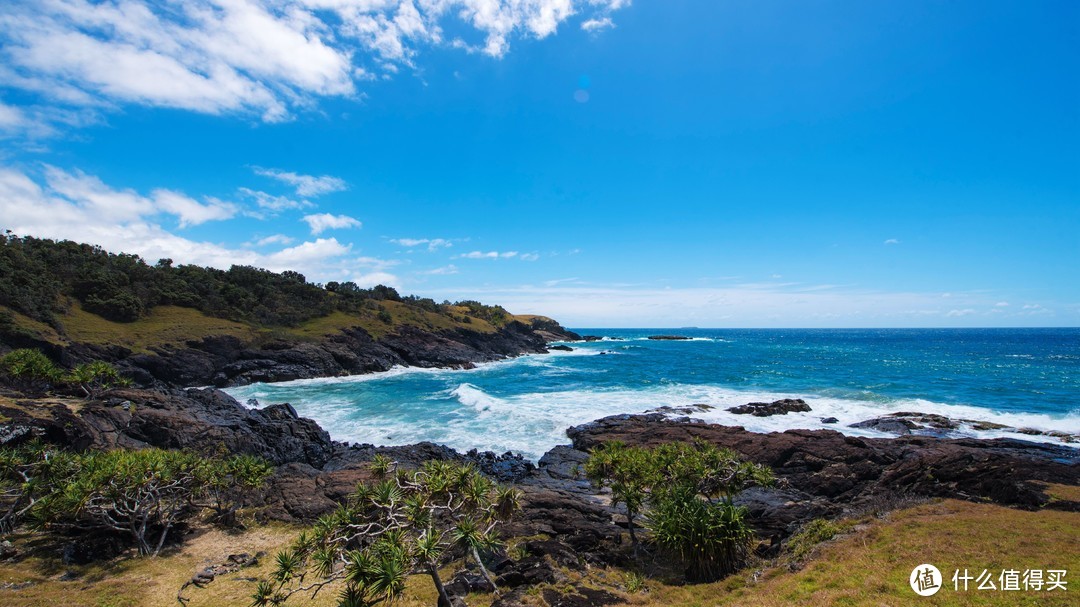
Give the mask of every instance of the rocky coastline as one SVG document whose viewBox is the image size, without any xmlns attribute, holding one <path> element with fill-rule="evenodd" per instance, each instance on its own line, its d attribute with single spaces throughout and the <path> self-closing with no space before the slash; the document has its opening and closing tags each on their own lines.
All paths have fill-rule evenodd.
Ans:
<svg viewBox="0 0 1080 607">
<path fill-rule="evenodd" d="M 579 469 L 591 448 L 614 439 L 631 445 L 652 446 L 667 442 L 701 440 L 732 449 L 750 461 L 771 466 L 778 479 L 775 488 L 746 490 L 737 501 L 748 508 L 766 552 L 774 549 L 800 526 L 816 518 L 833 517 L 862 509 L 889 508 L 906 500 L 949 497 L 1027 509 L 1048 508 L 1080 512 L 1080 502 L 1052 499 L 1043 491 L 1046 483 L 1080 485 L 1080 450 L 1071 447 L 1008 439 L 943 438 L 915 435 L 881 438 L 850 437 L 832 430 L 792 430 L 762 434 L 739 427 L 711 424 L 679 415 L 682 411 L 612 416 L 567 429 L 569 444 L 553 448 L 535 464 L 515 455 L 458 451 L 432 443 L 387 447 L 336 442 L 313 420 L 300 417 L 288 403 L 250 409 L 216 388 L 120 388 L 74 406 L 70 400 L 44 398 L 29 400 L 9 391 L 1 395 L 13 404 L 0 406 L 0 446 L 13 445 L 35 437 L 76 449 L 97 449 L 157 447 L 260 455 L 278 468 L 261 494 L 261 518 L 306 523 L 332 510 L 361 481 L 372 479 L 367 465 L 378 453 L 408 466 L 432 459 L 473 462 L 485 473 L 501 481 L 516 484 L 524 493 L 522 513 L 506 532 L 516 536 L 547 536 L 553 543 L 546 550 L 560 549 L 595 562 L 616 563 L 626 556 L 619 543 L 625 522 L 606 496 L 581 477 Z"/>
<path fill-rule="evenodd" d="M 76 343 L 64 348 L 41 343 L 19 345 L 42 348 L 66 365 L 95 360 L 110 361 L 141 386 L 162 388 L 203 386 L 230 387 L 259 382 L 272 382 L 362 374 L 385 371 L 397 366 L 459 368 L 471 368 L 475 363 L 495 361 L 531 353 L 546 353 L 548 342 L 581 340 L 581 336 L 544 317 L 532 317 L 527 321 L 515 320 L 491 333 L 461 329 L 436 331 L 412 326 L 401 326 L 391 333 L 376 338 L 361 327 L 351 327 L 311 340 L 277 337 L 255 344 L 227 335 L 211 335 L 176 346 L 158 346 L 145 353 L 136 353 L 122 347 Z"/>
</svg>

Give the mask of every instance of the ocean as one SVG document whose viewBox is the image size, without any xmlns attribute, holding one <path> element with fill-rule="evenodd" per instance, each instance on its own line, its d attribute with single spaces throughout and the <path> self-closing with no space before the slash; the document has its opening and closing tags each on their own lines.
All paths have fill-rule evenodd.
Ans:
<svg viewBox="0 0 1080 607">
<path fill-rule="evenodd" d="M 337 440 L 390 446 L 432 440 L 459 450 L 515 451 L 535 460 L 554 445 L 566 443 L 565 428 L 609 415 L 700 403 L 716 407 L 692 417 L 762 432 L 799 428 L 830 428 L 858 436 L 889 436 L 872 430 L 850 428 L 846 425 L 897 411 L 914 411 L 1029 428 L 1080 434 L 1080 328 L 1038 329 L 794 329 L 788 330 L 676 329 L 575 329 L 578 333 L 605 336 L 602 341 L 567 343 L 574 351 L 524 356 L 461 370 L 398 368 L 378 374 L 250 385 L 226 390 L 243 403 L 254 397 L 263 405 L 288 401 L 303 416 L 316 420 Z M 762 418 L 729 413 L 723 409 L 753 401 L 770 401 L 782 398 L 803 398 L 813 411 Z M 977 431 L 964 426 L 957 435 L 1017 438 L 1058 442 L 1053 437 L 1031 436 L 1003 430 Z M 654 341 L 648 335 L 675 334 L 692 338 L 684 341 Z M 826 417 L 836 417 L 839 423 L 823 424 Z"/>
</svg>

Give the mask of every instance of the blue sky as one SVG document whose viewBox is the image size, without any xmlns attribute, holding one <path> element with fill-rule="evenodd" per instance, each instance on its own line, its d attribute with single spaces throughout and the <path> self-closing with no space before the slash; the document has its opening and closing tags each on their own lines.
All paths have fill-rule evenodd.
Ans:
<svg viewBox="0 0 1080 607">
<path fill-rule="evenodd" d="M 573 326 L 1035 326 L 1080 325 L 1080 5 L 1074 2 L 829 2 L 557 0 L 207 0 L 189 2 L 51 0 L 3 3 L 0 20 L 0 226 L 22 234 L 87 241 L 144 256 L 223 267 L 238 263 L 301 271 L 311 279 L 383 283 L 437 299 L 481 299 L 520 312 L 545 313 Z"/>
</svg>

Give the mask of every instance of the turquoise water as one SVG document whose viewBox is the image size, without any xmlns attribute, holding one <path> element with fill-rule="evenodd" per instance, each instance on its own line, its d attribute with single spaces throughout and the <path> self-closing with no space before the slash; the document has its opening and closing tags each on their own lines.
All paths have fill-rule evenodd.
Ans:
<svg viewBox="0 0 1080 607">
<path fill-rule="evenodd" d="M 570 344 L 575 351 L 521 357 L 464 370 L 395 369 L 382 374 L 253 385 L 227 390 L 242 402 L 254 397 L 264 404 L 290 401 L 302 415 L 316 419 L 337 440 L 393 445 L 429 440 L 458 448 L 518 452 L 535 459 L 555 444 L 566 443 L 565 428 L 610 414 L 641 412 L 658 407 L 705 403 L 718 408 L 694 416 L 759 431 L 828 427 L 856 435 L 880 436 L 873 431 L 850 429 L 843 426 L 893 411 L 918 411 L 1024 427 L 1080 433 L 1080 329 L 786 330 L 705 330 L 580 329 L 581 333 L 607 336 L 605 341 Z M 804 397 L 814 411 L 767 418 L 731 415 L 722 409 L 735 405 L 787 397 Z M 693 337 L 687 341 L 651 341 L 646 336 L 665 333 Z M 969 435 L 1032 437 L 1001 432 L 961 431 Z M 823 425 L 822 417 L 837 417 L 839 424 Z"/>
</svg>

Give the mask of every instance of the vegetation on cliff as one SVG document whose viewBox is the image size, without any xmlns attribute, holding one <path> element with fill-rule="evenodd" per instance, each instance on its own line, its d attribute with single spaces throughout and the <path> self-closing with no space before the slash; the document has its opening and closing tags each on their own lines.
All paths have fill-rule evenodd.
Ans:
<svg viewBox="0 0 1080 607">
<path fill-rule="evenodd" d="M 108 343 L 107 336 L 117 330 L 87 316 L 115 323 L 135 323 L 178 314 L 179 309 L 194 310 L 207 319 L 220 319 L 209 334 L 234 333 L 246 326 L 267 329 L 283 328 L 301 331 L 308 325 L 336 325 L 345 322 L 340 316 L 352 318 L 352 324 L 370 324 L 376 333 L 388 326 L 410 324 L 439 329 L 466 327 L 481 332 L 503 326 L 514 318 L 505 309 L 472 301 L 436 303 L 433 299 L 400 295 L 395 289 L 381 285 L 364 289 L 351 282 L 312 283 L 295 271 L 274 272 L 249 266 L 232 266 L 228 271 L 192 265 L 177 265 L 165 258 L 151 265 L 136 255 L 111 253 L 90 244 L 0 234 L 0 339 L 13 336 L 64 337 L 95 343 L 89 336 L 100 333 L 98 343 Z M 176 324 L 168 317 L 163 324 Z"/>
</svg>

